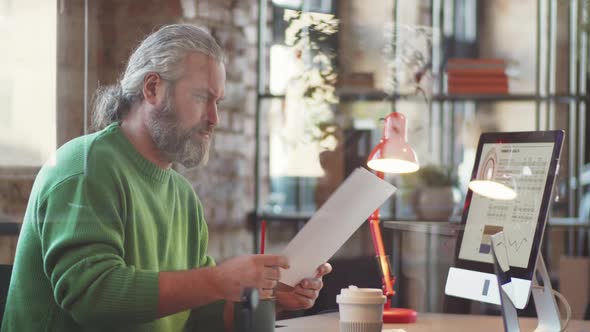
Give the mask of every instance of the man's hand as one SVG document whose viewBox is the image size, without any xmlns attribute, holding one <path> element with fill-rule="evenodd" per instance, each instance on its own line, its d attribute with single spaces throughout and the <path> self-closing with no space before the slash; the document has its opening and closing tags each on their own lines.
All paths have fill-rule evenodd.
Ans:
<svg viewBox="0 0 590 332">
<path fill-rule="evenodd" d="M 272 296 L 273 290 L 277 285 L 280 275 L 280 268 L 289 269 L 288 259 L 284 256 L 272 255 L 248 255 L 246 256 L 240 256 L 226 261 L 215 268 L 216 278 L 219 282 L 216 287 L 224 299 L 232 301 L 239 301 L 243 290 L 246 288 L 258 288 L 260 292 L 260 297 L 264 298 Z"/>
<path fill-rule="evenodd" d="M 298 310 L 311 308 L 314 304 L 319 294 L 319 292 L 323 286 L 322 277 L 332 271 L 332 266 L 328 263 L 323 263 L 317 270 L 315 278 L 308 278 L 304 279 L 298 284 L 294 288 L 284 284 L 279 283 L 276 294 L 277 304 L 277 311 L 288 310 Z"/>
</svg>

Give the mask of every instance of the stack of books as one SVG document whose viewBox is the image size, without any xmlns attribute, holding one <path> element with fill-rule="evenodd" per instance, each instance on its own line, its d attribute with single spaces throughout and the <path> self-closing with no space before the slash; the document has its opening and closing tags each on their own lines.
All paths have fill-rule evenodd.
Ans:
<svg viewBox="0 0 590 332">
<path fill-rule="evenodd" d="M 506 74 L 506 61 L 501 59 L 487 58 L 470 59 L 464 58 L 452 58 L 448 60 L 446 67 L 447 81 L 447 94 L 508 94 L 508 78 Z"/>
</svg>

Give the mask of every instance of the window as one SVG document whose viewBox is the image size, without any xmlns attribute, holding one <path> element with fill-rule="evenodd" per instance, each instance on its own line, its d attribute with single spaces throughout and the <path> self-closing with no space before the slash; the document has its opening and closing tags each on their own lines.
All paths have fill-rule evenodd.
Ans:
<svg viewBox="0 0 590 332">
<path fill-rule="evenodd" d="M 39 0 L 0 0 L 0 36 L 2 36 L 2 51 L 0 57 L 0 167 L 29 166 L 40 166 L 49 158 L 56 148 L 56 5 L 55 1 Z"/>
</svg>

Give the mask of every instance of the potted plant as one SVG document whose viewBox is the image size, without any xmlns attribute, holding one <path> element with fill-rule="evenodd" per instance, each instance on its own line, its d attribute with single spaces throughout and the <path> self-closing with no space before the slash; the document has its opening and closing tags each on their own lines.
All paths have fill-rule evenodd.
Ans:
<svg viewBox="0 0 590 332">
<path fill-rule="evenodd" d="M 420 220 L 437 221 L 448 221 L 450 217 L 454 214 L 456 206 L 460 200 L 460 192 L 458 188 L 458 180 L 451 170 L 440 166 L 431 164 L 421 167 L 417 172 L 403 175 L 402 180 L 404 186 L 413 188 L 412 199 L 412 208 L 415 214 Z"/>
<path fill-rule="evenodd" d="M 335 70 L 336 64 L 336 54 L 337 34 L 339 21 L 333 15 L 289 10 L 285 12 L 285 19 L 288 25 L 286 32 L 286 44 L 295 48 L 303 62 L 303 70 L 297 78 L 303 82 L 305 86 L 303 97 L 310 106 L 325 104 L 332 104 L 338 102 L 333 92 L 338 77 Z"/>
</svg>

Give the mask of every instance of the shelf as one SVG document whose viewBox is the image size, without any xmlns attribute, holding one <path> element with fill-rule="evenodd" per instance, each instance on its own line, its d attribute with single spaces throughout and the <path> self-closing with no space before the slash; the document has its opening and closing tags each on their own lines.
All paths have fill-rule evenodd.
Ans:
<svg viewBox="0 0 590 332">
<path fill-rule="evenodd" d="M 0 215 L 0 235 L 2 236 L 6 236 L 17 235 L 20 233 L 21 223 L 18 222 L 15 218 L 3 215 Z"/>
<path fill-rule="evenodd" d="M 551 94 L 553 95 L 517 94 L 457 94 L 455 95 L 435 95 L 431 97 L 431 101 L 435 102 L 456 101 L 466 101 L 495 102 L 502 101 L 525 102 L 536 101 L 545 102 L 549 101 L 562 103 L 573 102 L 589 101 L 589 96 L 585 95 Z M 416 95 L 390 95 L 381 91 L 373 91 L 371 92 L 343 93 L 338 95 L 340 102 L 371 101 L 381 101 L 385 102 L 402 100 L 415 101 L 420 101 L 425 102 L 424 96 Z M 284 99 L 285 95 L 262 94 L 258 96 L 261 99 Z"/>
<path fill-rule="evenodd" d="M 464 229 L 464 225 L 459 221 L 450 222 L 444 221 L 383 221 L 382 223 L 384 228 L 401 231 L 406 231 L 441 235 L 448 236 L 456 236 L 458 232 L 462 231 Z M 548 224 L 554 227 L 565 227 L 586 228 L 590 228 L 590 221 L 576 218 L 550 218 Z"/>
<path fill-rule="evenodd" d="M 438 221 L 383 221 L 383 227 L 386 228 L 396 230 L 415 232 L 431 234 L 436 234 L 446 236 L 456 236 L 458 232 L 464 229 L 464 225 L 460 223 L 456 222 Z"/>
<path fill-rule="evenodd" d="M 438 95 L 433 97 L 433 100 L 438 101 L 485 101 L 489 102 L 500 101 L 536 101 L 547 102 L 545 101 L 562 102 L 583 101 L 588 100 L 588 96 L 580 95 L 575 95 L 559 94 L 542 96 L 544 95 L 524 94 L 504 94 L 500 95 L 488 94 L 481 94 L 475 95 Z"/>
<path fill-rule="evenodd" d="M 550 218 L 549 221 L 549 225 L 550 225 L 554 227 L 566 227 L 585 228 L 589 228 L 590 230 L 590 220 L 588 220 L 577 218 Z"/>
<path fill-rule="evenodd" d="M 278 214 L 266 213 L 258 214 L 251 212 L 248 217 L 252 222 L 259 223 L 263 220 L 265 220 L 268 222 L 307 222 L 313 217 L 314 213 L 284 213 Z M 380 220 L 383 222 L 385 222 L 392 217 L 388 216 L 382 216 Z M 410 222 L 425 223 L 422 221 L 404 221 L 400 223 L 412 223 Z M 455 222 L 460 222 L 460 219 Z M 443 223 L 442 221 L 438 223 Z"/>
<path fill-rule="evenodd" d="M 265 219 L 268 222 L 273 222 L 277 221 L 284 222 L 298 222 L 307 221 L 313 216 L 310 214 L 298 214 L 294 213 L 276 214 L 271 214 L 265 213 L 258 215 L 252 213 L 250 216 L 251 220 L 257 223 Z"/>
</svg>

